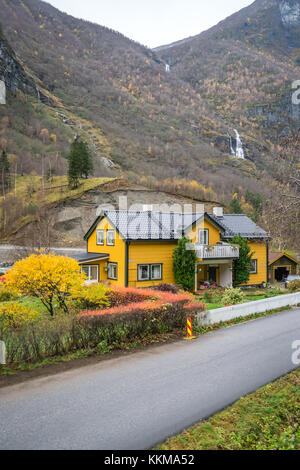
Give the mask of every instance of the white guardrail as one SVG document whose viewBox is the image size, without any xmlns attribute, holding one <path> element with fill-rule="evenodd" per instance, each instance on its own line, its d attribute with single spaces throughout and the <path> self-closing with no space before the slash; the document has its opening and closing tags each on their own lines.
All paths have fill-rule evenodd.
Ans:
<svg viewBox="0 0 300 470">
<path fill-rule="evenodd" d="M 239 258 L 239 247 L 232 245 L 222 245 L 208 246 L 200 245 L 196 244 L 195 246 L 196 250 L 197 258 L 202 259 L 230 259 Z"/>
<path fill-rule="evenodd" d="M 293 306 L 300 304 L 300 291 L 299 293 L 283 295 L 266 299 L 259 300 L 247 303 L 226 307 L 204 312 L 199 313 L 197 317 L 199 327 L 200 326 L 206 326 L 222 322 L 230 321 L 230 320 L 241 317 L 246 317 L 250 315 L 264 313 L 276 309 L 284 307 Z"/>
</svg>

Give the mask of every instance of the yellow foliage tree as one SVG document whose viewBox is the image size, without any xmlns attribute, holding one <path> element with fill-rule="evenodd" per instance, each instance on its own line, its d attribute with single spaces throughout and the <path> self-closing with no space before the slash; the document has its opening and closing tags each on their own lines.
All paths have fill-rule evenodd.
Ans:
<svg viewBox="0 0 300 470">
<path fill-rule="evenodd" d="M 23 305 L 18 302 L 12 302 L 8 303 L 4 303 L 3 305 L 0 305 L 0 328 L 6 329 L 7 328 L 12 328 L 16 329 L 18 328 L 22 328 L 23 325 L 33 323 L 39 319 L 41 315 L 37 312 Z"/>
<path fill-rule="evenodd" d="M 54 305 L 56 301 L 65 312 L 69 312 L 66 302 L 73 290 L 77 290 L 84 283 L 85 275 L 80 272 L 80 267 L 77 261 L 67 257 L 51 254 L 47 255 L 42 253 L 38 253 L 30 256 L 16 263 L 6 276 L 7 286 L 17 293 L 21 295 L 39 298 L 52 317 L 54 314 Z"/>
</svg>

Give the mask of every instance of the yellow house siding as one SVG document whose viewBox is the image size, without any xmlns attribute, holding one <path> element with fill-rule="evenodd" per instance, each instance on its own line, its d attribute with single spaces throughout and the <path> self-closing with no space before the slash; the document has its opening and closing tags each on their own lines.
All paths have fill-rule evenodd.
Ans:
<svg viewBox="0 0 300 470">
<path fill-rule="evenodd" d="M 104 218 L 98 225 L 97 227 L 91 235 L 88 240 L 88 253 L 106 253 L 110 255 L 109 262 L 118 264 L 118 280 L 109 280 L 111 285 L 120 286 L 125 286 L 125 243 L 119 234 L 109 222 Z M 106 230 L 115 230 L 115 246 L 107 246 L 106 239 Z M 105 268 L 107 265 L 107 261 L 103 262 L 98 262 L 94 264 L 99 264 L 100 268 L 99 275 L 100 273 L 100 281 L 108 280 L 107 275 Z M 97 245 L 97 239 L 96 232 L 101 229 L 105 231 L 105 240 L 104 245 Z M 87 264 L 93 264 L 91 263 L 84 263 Z"/>
<path fill-rule="evenodd" d="M 129 274 L 128 277 L 129 287 L 147 287 L 161 284 L 162 283 L 169 283 L 174 284 L 175 282 L 173 271 L 173 254 L 174 250 L 177 245 L 177 242 L 150 242 L 131 242 L 129 246 L 128 267 Z M 148 281 L 142 282 L 138 281 L 138 264 L 162 264 L 162 280 L 156 281 Z"/>
<path fill-rule="evenodd" d="M 254 253 L 252 259 L 257 259 L 257 274 L 250 274 L 250 278 L 247 284 L 250 285 L 262 284 L 264 282 L 268 282 L 267 275 L 267 268 L 268 264 L 267 253 L 267 242 L 250 241 L 249 244 L 252 252 Z"/>
</svg>

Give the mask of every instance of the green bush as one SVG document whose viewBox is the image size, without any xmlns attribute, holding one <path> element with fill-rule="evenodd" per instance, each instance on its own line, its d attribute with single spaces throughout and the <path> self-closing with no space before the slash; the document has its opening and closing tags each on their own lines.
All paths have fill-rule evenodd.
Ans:
<svg viewBox="0 0 300 470">
<path fill-rule="evenodd" d="M 225 305 L 236 305 L 244 301 L 245 297 L 244 293 L 243 292 L 240 288 L 235 288 L 231 289 L 226 289 L 223 296 L 222 297 L 222 303 Z"/>
<path fill-rule="evenodd" d="M 300 279 L 295 279 L 297 280 L 294 280 L 290 282 L 289 282 L 288 286 L 288 290 L 290 293 L 299 292 L 300 290 Z"/>
<path fill-rule="evenodd" d="M 210 291 L 205 291 L 204 294 L 203 298 L 204 302 L 208 303 L 212 303 L 213 297 L 213 293 Z"/>
</svg>

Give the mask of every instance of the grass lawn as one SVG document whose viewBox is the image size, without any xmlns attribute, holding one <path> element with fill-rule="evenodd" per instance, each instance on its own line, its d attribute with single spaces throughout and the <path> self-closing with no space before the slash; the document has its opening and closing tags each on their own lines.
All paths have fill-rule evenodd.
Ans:
<svg viewBox="0 0 300 470">
<path fill-rule="evenodd" d="M 257 291 L 247 295 L 245 293 L 245 297 L 242 303 L 240 304 L 254 301 L 261 300 L 285 294 L 285 292 L 277 293 L 279 292 L 273 292 L 268 289 L 261 291 L 261 293 Z M 214 299 L 214 296 L 211 301 L 205 300 L 205 291 L 203 295 L 203 296 L 199 295 L 195 296 L 196 301 L 203 302 L 206 304 L 207 310 L 212 310 L 225 307 L 223 303 L 222 305 L 221 295 L 216 295 Z"/>
<path fill-rule="evenodd" d="M 179 435 L 174 437 L 157 447 L 160 450 L 300 450 L 300 368 L 294 372 L 262 388 L 256 392 L 240 400 L 230 407 L 209 419 L 194 426 Z"/>
<path fill-rule="evenodd" d="M 7 302 L 0 302 L 0 305 L 10 305 L 8 304 L 17 302 L 28 308 L 38 312 L 41 313 L 48 315 L 49 313 L 45 306 L 42 303 L 38 298 L 28 297 L 21 297 L 14 300 Z"/>
<path fill-rule="evenodd" d="M 212 310 L 224 307 L 224 305 L 223 304 L 213 303 L 209 303 L 205 302 L 207 309 L 208 310 Z"/>
</svg>

